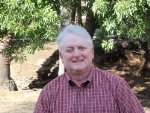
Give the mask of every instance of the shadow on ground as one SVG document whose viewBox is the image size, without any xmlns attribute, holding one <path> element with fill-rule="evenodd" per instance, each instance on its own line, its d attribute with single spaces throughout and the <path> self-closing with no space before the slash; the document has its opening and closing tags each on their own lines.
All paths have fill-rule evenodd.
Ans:
<svg viewBox="0 0 150 113">
<path fill-rule="evenodd" d="M 56 77 L 57 77 L 58 69 L 58 64 L 59 54 L 57 49 L 56 51 L 54 51 L 52 55 L 43 62 L 42 66 L 38 69 L 37 74 L 37 79 L 33 80 L 29 85 L 29 87 L 30 89 L 35 88 L 41 88 L 45 85 L 50 81 Z"/>
</svg>

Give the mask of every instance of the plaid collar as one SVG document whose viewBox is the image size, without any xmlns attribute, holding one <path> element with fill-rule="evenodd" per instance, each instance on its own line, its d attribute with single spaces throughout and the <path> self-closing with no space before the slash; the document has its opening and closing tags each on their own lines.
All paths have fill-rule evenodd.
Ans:
<svg viewBox="0 0 150 113">
<path fill-rule="evenodd" d="M 92 75 L 94 68 L 92 67 L 90 71 L 86 80 L 85 80 L 81 83 L 81 87 L 85 87 L 89 85 L 91 83 L 92 79 Z M 74 79 L 73 81 L 70 76 L 69 76 L 67 72 L 65 72 L 65 75 L 70 86 L 77 86 L 75 82 L 74 83 Z"/>
</svg>

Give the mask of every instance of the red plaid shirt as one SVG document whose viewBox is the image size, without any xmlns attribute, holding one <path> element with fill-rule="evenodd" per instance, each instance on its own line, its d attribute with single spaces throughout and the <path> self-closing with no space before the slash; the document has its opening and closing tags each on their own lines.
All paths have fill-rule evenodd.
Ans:
<svg viewBox="0 0 150 113">
<path fill-rule="evenodd" d="M 82 83 L 82 87 L 78 87 L 73 81 L 69 79 L 68 75 L 66 74 L 63 75 L 58 77 L 46 85 L 42 91 L 38 100 L 34 113 L 144 113 L 144 111 L 141 105 L 136 97 L 130 89 L 128 85 L 124 80 L 117 76 L 115 76 L 105 71 L 95 68 L 90 72 L 90 73 L 89 77 L 86 82 Z"/>
</svg>

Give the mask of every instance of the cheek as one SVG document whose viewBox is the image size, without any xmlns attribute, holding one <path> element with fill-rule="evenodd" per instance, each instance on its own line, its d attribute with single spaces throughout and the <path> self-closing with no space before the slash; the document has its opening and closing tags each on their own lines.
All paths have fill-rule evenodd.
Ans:
<svg viewBox="0 0 150 113">
<path fill-rule="evenodd" d="M 90 59 L 93 60 L 94 56 L 93 52 L 89 51 L 91 52 L 87 51 L 89 52 L 85 53 L 87 58 L 90 60 Z"/>
<path fill-rule="evenodd" d="M 91 55 L 92 56 L 88 56 L 88 61 L 91 63 L 93 60 L 93 56 Z"/>
<path fill-rule="evenodd" d="M 63 54 L 61 57 L 63 64 L 66 63 L 68 63 L 71 59 L 71 57 L 67 55 Z"/>
</svg>

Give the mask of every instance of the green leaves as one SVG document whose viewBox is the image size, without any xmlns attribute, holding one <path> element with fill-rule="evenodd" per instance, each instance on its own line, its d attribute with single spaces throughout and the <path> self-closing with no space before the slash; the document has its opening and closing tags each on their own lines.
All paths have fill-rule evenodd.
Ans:
<svg viewBox="0 0 150 113">
<path fill-rule="evenodd" d="M 133 16 L 133 15 L 138 9 L 137 10 L 136 1 L 138 0 L 120 0 L 122 1 L 118 1 L 114 6 L 114 13 L 116 14 L 117 18 L 117 19 L 119 22 L 123 20 L 122 19 L 125 17 L 128 18 L 129 16 Z"/>
<path fill-rule="evenodd" d="M 149 5 L 150 8 L 150 0 L 146 0 L 148 5 Z"/>
<path fill-rule="evenodd" d="M 104 26 L 106 31 L 108 34 L 109 35 L 114 35 L 115 33 L 114 32 L 116 28 L 117 27 L 116 22 L 113 18 L 109 17 L 111 18 L 106 18 L 103 24 L 103 26 Z"/>
<path fill-rule="evenodd" d="M 102 16 L 103 17 L 106 15 L 109 7 L 109 2 L 106 0 L 95 0 L 95 1 L 92 8 L 93 12 L 97 14 Z"/>
<path fill-rule="evenodd" d="M 107 40 L 103 40 L 101 45 L 103 49 L 107 52 L 110 52 L 114 47 L 114 40 L 113 39 L 109 39 Z"/>
<path fill-rule="evenodd" d="M 8 33 L 13 35 L 13 39 L 16 41 L 12 43 L 10 48 L 9 48 L 8 52 L 10 56 L 18 56 L 12 54 L 21 54 L 25 51 L 29 51 L 27 52 L 32 53 L 37 49 L 35 48 L 41 48 L 43 44 L 47 41 L 52 40 L 54 40 L 57 32 L 58 30 L 58 25 L 60 20 L 55 11 L 52 10 L 51 6 L 47 4 L 48 5 L 43 6 L 41 0 L 38 0 L 37 3 L 36 3 L 31 0 L 0 0 L 0 31 L 4 31 L 6 29 L 8 35 Z M 0 32 L 1 34 L 0 33 L 1 36 L 4 35 L 4 32 Z M 21 50 L 20 52 L 20 48 L 22 48 Z M 26 49 L 29 48 L 31 49 Z"/>
<path fill-rule="evenodd" d="M 105 48 L 111 48 L 114 46 L 110 46 L 113 45 L 112 41 L 108 41 L 111 40 L 111 39 L 116 37 L 121 38 L 134 38 L 132 39 L 139 38 L 145 38 L 150 39 L 149 35 L 150 23 L 150 19 L 149 15 L 150 9 L 150 0 L 95 0 L 95 2 L 93 5 L 93 10 L 98 17 L 99 31 L 103 31 L 102 32 L 99 37 L 100 37 L 100 40 L 102 40 L 102 47 Z"/>
<path fill-rule="evenodd" d="M 147 12 L 150 7 L 146 7 L 149 5 L 150 1 L 150 0 L 120 0 L 116 1 L 104 0 L 96 0 L 94 4 L 93 5 L 93 11 L 97 14 L 99 18 L 98 19 L 100 25 L 100 29 L 104 29 L 107 33 L 107 35 L 116 35 L 122 37 L 122 36 L 135 38 L 139 38 L 146 34 L 145 30 L 146 28 L 148 29 L 149 21 L 148 23 L 149 18 L 147 18 L 149 13 Z"/>
</svg>

